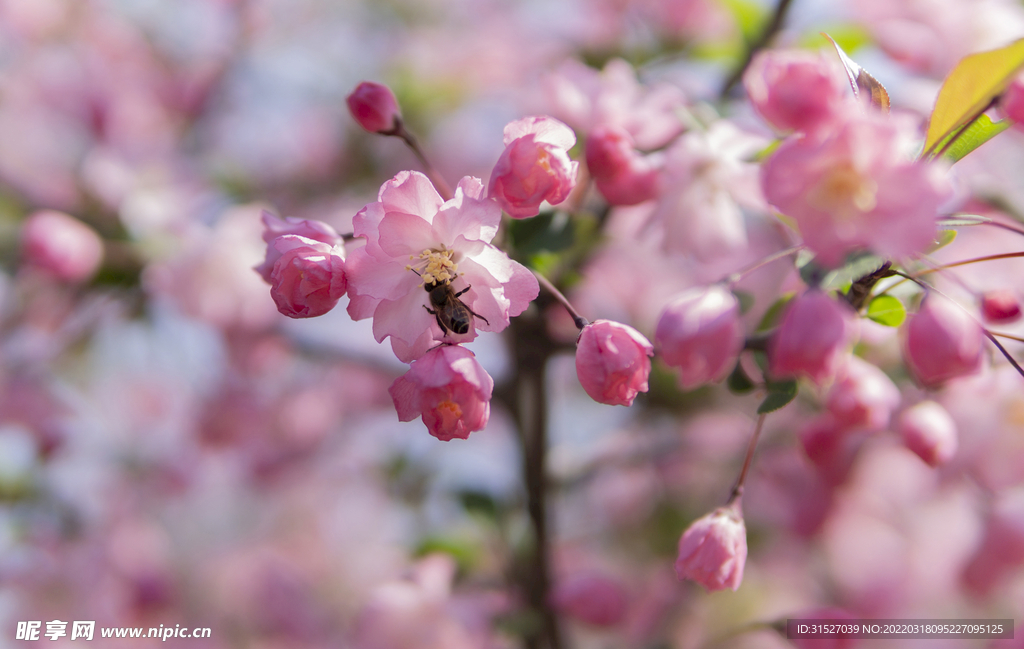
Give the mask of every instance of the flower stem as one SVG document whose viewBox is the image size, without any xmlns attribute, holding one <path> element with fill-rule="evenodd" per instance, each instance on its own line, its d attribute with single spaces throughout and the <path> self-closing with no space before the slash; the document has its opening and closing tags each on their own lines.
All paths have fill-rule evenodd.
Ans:
<svg viewBox="0 0 1024 649">
<path fill-rule="evenodd" d="M 732 287 L 740 281 L 747 275 L 773 262 L 796 253 L 805 247 L 801 244 L 773 253 L 750 265 L 725 277 L 722 281 Z"/>
<path fill-rule="evenodd" d="M 731 504 L 735 501 L 742 495 L 745 481 L 751 464 L 759 437 L 760 436 L 767 413 L 760 415 L 756 423 L 754 432 L 749 443 L 744 463 L 736 483 L 731 493 L 727 504 Z"/>
<path fill-rule="evenodd" d="M 400 118 L 396 118 L 396 124 L 394 129 L 382 134 L 400 137 L 416 156 L 422 166 L 443 200 L 450 200 L 454 195 L 451 188 L 444 178 L 430 162 L 421 148 L 413 134 L 406 128 L 404 123 Z"/>
<path fill-rule="evenodd" d="M 590 323 L 587 319 L 581 316 L 562 293 L 545 277 L 535 270 L 533 271 L 539 282 L 567 311 L 572 317 L 577 328 L 581 330 Z"/>
<path fill-rule="evenodd" d="M 933 268 L 926 269 L 913 274 L 911 279 L 936 272 L 956 267 L 988 261 L 1024 257 L 1024 252 L 1014 252 L 1012 253 L 1004 253 L 973 258 L 947 264 Z"/>
</svg>

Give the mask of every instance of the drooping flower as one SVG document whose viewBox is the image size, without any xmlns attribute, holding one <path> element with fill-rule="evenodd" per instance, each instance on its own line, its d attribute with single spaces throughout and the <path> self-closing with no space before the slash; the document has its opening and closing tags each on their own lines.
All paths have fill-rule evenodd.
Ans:
<svg viewBox="0 0 1024 649">
<path fill-rule="evenodd" d="M 1004 324 L 1010 323 L 1020 319 L 1022 312 L 1020 302 L 1015 292 L 1010 289 L 996 289 L 984 293 L 982 297 L 981 312 L 986 321 L 993 323 Z"/>
<path fill-rule="evenodd" d="M 24 263 L 57 279 L 69 282 L 83 281 L 91 277 L 99 268 L 103 255 L 103 243 L 98 234 L 91 228 L 79 220 L 62 212 L 51 210 L 42 210 L 32 213 L 25 221 L 21 230 L 21 249 Z"/>
<path fill-rule="evenodd" d="M 361 82 L 346 99 L 347 104 L 351 114 L 361 127 L 372 133 L 387 133 L 394 130 L 401 115 L 397 101 L 392 91 L 385 85 L 372 82 Z"/>
<path fill-rule="evenodd" d="M 439 345 L 411 363 L 410 369 L 393 383 L 389 390 L 401 421 L 411 421 L 421 416 L 431 435 L 443 441 L 468 438 L 470 433 L 485 428 L 489 417 L 493 380 L 479 364 L 471 351 L 459 345 Z"/>
<path fill-rule="evenodd" d="M 492 171 L 488 185 L 488 197 L 497 201 L 512 218 L 525 218 L 537 215 L 544 200 L 553 205 L 565 200 L 575 185 L 579 164 L 569 158 L 568 150 L 576 144 L 575 134 L 568 126 L 550 117 L 541 116 L 524 118 L 510 123 L 504 129 L 505 149 Z"/>
<path fill-rule="evenodd" d="M 922 302 L 917 312 L 909 316 L 903 328 L 903 354 L 906 364 L 921 384 L 927 387 L 937 387 L 947 380 L 976 373 L 981 366 L 984 335 L 978 322 L 962 309 L 947 299 L 940 296 L 927 295 Z"/>
<path fill-rule="evenodd" d="M 438 342 L 462 342 L 474 339 L 477 329 L 500 332 L 540 293 L 536 276 L 491 244 L 502 214 L 498 204 L 484 197 L 482 184 L 477 178 L 463 177 L 452 199 L 444 202 L 426 176 L 418 172 L 403 171 L 382 185 L 378 201 L 367 205 L 353 218 L 355 236 L 365 238 L 366 245 L 353 251 L 346 262 L 350 300 L 347 311 L 356 320 L 373 317 L 373 334 L 379 343 L 389 337 L 397 357 L 406 363 L 419 357 Z M 460 336 L 442 330 L 429 310 L 429 293 L 423 289 L 437 283 L 450 283 L 453 291 L 462 294 L 457 298 L 479 317 L 471 318 L 469 332 Z"/>
<path fill-rule="evenodd" d="M 907 447 L 932 467 L 947 463 L 956 453 L 958 445 L 957 426 L 949 414 L 941 405 L 933 401 L 923 401 L 902 412 L 898 419 L 897 429 Z"/>
<path fill-rule="evenodd" d="M 576 364 L 578 379 L 588 395 L 596 401 L 610 405 L 631 405 L 637 394 L 648 390 L 648 378 L 651 368 L 650 358 L 653 354 L 653 346 L 644 336 L 631 327 L 623 324 L 606 320 L 598 320 L 583 328 L 577 341 Z"/>
<path fill-rule="evenodd" d="M 842 69 L 824 56 L 801 50 L 763 50 L 755 56 L 743 77 L 743 83 L 752 104 L 759 114 L 774 127 L 782 132 L 813 130 L 831 120 L 833 116 L 851 96 Z"/>
<path fill-rule="evenodd" d="M 942 167 L 937 163 L 915 161 L 912 157 L 916 132 L 912 124 L 895 116 L 864 110 L 854 102 L 829 123 L 821 126 L 815 136 L 792 137 L 783 143 L 762 168 L 761 180 L 765 196 L 780 212 L 794 220 L 807 246 L 817 254 L 816 260 L 824 266 L 837 267 L 849 252 L 865 249 L 886 257 L 906 257 L 924 251 L 934 240 L 939 207 L 951 196 L 951 186 Z"/>
<path fill-rule="evenodd" d="M 744 334 L 739 318 L 739 303 L 735 296 L 723 287 L 717 285 L 704 288 L 696 288 L 679 295 L 667 304 L 659 320 L 656 331 L 656 339 L 662 359 L 670 366 L 680 368 L 680 386 L 687 390 L 725 378 L 734 365 L 744 344 Z"/>
<path fill-rule="evenodd" d="M 303 318 L 320 316 L 331 310 L 346 291 L 347 283 L 344 268 L 344 248 L 340 245 L 331 246 L 325 243 L 297 235 L 283 235 L 274 239 L 269 246 L 276 258 L 270 273 L 271 295 L 280 312 L 288 317 Z"/>
<path fill-rule="evenodd" d="M 772 376 L 779 378 L 806 376 L 820 386 L 831 380 L 842 366 L 856 335 L 852 309 L 819 290 L 810 290 L 789 302 L 780 325 L 770 339 L 768 348 L 769 370 Z"/>
<path fill-rule="evenodd" d="M 717 509 L 692 523 L 680 538 L 675 568 L 678 579 L 695 580 L 711 592 L 728 588 L 737 590 L 742 580 L 747 553 L 746 532 L 741 507 L 741 498 L 736 498 L 731 504 Z"/>
</svg>

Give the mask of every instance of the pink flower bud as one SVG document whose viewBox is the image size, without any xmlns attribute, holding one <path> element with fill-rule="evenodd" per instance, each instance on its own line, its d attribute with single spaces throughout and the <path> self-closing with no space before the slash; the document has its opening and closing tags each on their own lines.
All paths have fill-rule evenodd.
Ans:
<svg viewBox="0 0 1024 649">
<path fill-rule="evenodd" d="M 616 626 L 625 616 L 628 602 L 625 590 L 617 580 L 597 572 L 590 571 L 576 574 L 566 579 L 557 582 L 552 592 L 551 599 L 552 604 L 560 613 L 594 626 L 605 627 Z"/>
<path fill-rule="evenodd" d="M 741 583 L 747 553 L 746 532 L 739 497 L 729 505 L 721 507 L 694 522 L 683 534 L 679 542 L 678 555 L 675 565 L 676 574 L 680 580 L 689 579 L 701 584 L 711 592 L 728 588 L 736 591 Z"/>
<path fill-rule="evenodd" d="M 782 321 L 770 340 L 768 350 L 770 373 L 777 378 L 806 376 L 819 385 L 824 384 L 834 376 L 848 355 L 848 349 L 857 335 L 852 310 L 819 290 L 810 290 L 789 303 Z"/>
<path fill-rule="evenodd" d="M 90 278 L 99 268 L 103 254 L 103 243 L 98 234 L 86 224 L 64 213 L 51 210 L 41 210 L 30 215 L 23 224 L 21 232 L 21 243 L 24 262 L 30 266 L 63 281 L 78 282 Z"/>
<path fill-rule="evenodd" d="M 662 312 L 656 330 L 656 339 L 660 354 L 667 365 L 681 368 L 680 384 L 687 391 L 703 384 L 721 380 L 731 371 L 744 344 L 744 334 L 739 318 L 739 303 L 735 296 L 723 287 L 717 285 L 705 288 L 695 288 L 672 299 Z"/>
<path fill-rule="evenodd" d="M 888 426 L 892 413 L 899 405 L 901 396 L 898 388 L 886 374 L 874 365 L 856 356 L 850 356 L 844 369 L 840 370 L 837 380 L 829 390 L 825 405 L 840 425 L 850 429 L 860 429 L 869 432 L 877 432 Z"/>
<path fill-rule="evenodd" d="M 918 312 L 909 317 L 903 329 L 903 357 L 909 368 L 920 383 L 927 387 L 937 387 L 949 379 L 969 375 L 978 371 L 981 364 L 984 335 L 981 326 L 967 313 L 957 305 L 942 297 L 929 295 L 922 302 Z"/>
<path fill-rule="evenodd" d="M 387 133 L 395 130 L 401 115 L 397 101 L 392 91 L 387 86 L 372 82 L 362 82 L 356 88 L 346 99 L 351 114 L 361 127 L 372 133 Z"/>
<path fill-rule="evenodd" d="M 466 439 L 471 432 L 481 430 L 486 426 L 489 417 L 493 380 L 479 364 L 471 351 L 458 345 L 439 345 L 412 362 L 409 371 L 395 381 L 389 389 L 400 420 L 409 422 L 420 416 L 431 435 L 443 441 L 449 441 L 455 438 Z"/>
<path fill-rule="evenodd" d="M 631 405 L 637 394 L 648 390 L 648 378 L 651 368 L 650 358 L 653 354 L 653 346 L 643 335 L 629 326 L 606 320 L 598 320 L 584 327 L 577 341 L 576 364 L 578 378 L 585 391 L 596 401 L 610 405 Z"/>
<path fill-rule="evenodd" d="M 846 81 L 842 71 L 819 54 L 814 54 L 800 50 L 762 50 L 753 60 L 742 80 L 752 104 L 765 120 L 781 131 L 808 131 L 828 121 L 847 98 Z"/>
<path fill-rule="evenodd" d="M 284 235 L 273 240 L 269 246 L 276 258 L 270 273 L 271 295 L 279 311 L 286 316 L 294 318 L 305 318 L 323 315 L 332 309 L 347 290 L 347 281 L 344 269 L 344 249 L 340 246 L 334 246 L 297 235 Z"/>
<path fill-rule="evenodd" d="M 586 160 L 588 169 L 599 191 L 611 205 L 634 205 L 654 198 L 658 195 L 659 165 L 654 164 L 651 157 L 643 156 L 635 150 L 632 136 L 623 128 L 611 125 L 598 126 L 589 134 L 586 143 Z"/>
<path fill-rule="evenodd" d="M 981 312 L 986 321 L 999 324 L 1005 324 L 1013 322 L 1019 319 L 1021 315 L 1020 303 L 1015 292 L 1009 289 L 1000 289 L 986 292 L 982 297 Z"/>
<path fill-rule="evenodd" d="M 898 420 L 897 428 L 906 446 L 931 466 L 935 467 L 946 463 L 955 455 L 958 445 L 957 426 L 944 407 L 933 401 L 923 401 L 904 411 Z"/>
<path fill-rule="evenodd" d="M 331 247 L 343 245 L 343 238 L 329 225 L 320 221 L 299 219 L 292 217 L 282 220 L 263 210 L 261 217 L 264 225 L 263 240 L 268 244 L 266 258 L 263 264 L 254 268 L 269 284 L 274 266 L 281 253 L 274 247 L 273 242 L 276 238 L 285 235 L 298 235 L 306 238 L 325 243 Z"/>
<path fill-rule="evenodd" d="M 504 130 L 505 149 L 492 171 L 488 185 L 488 197 L 497 201 L 512 218 L 525 218 L 537 215 L 543 201 L 556 204 L 565 200 L 575 185 L 579 163 L 569 159 L 568 150 L 576 144 L 575 134 L 568 126 L 550 117 L 543 116 L 526 118 L 509 123 Z"/>
</svg>

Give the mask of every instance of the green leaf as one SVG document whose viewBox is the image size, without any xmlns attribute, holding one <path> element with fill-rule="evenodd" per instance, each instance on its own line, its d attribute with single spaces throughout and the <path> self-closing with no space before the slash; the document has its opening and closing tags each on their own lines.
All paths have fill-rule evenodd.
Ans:
<svg viewBox="0 0 1024 649">
<path fill-rule="evenodd" d="M 898 299 L 889 295 L 881 295 L 876 297 L 869 303 L 867 311 L 867 317 L 873 321 L 886 326 L 893 327 L 897 327 L 902 324 L 906 316 L 906 310 L 902 302 Z"/>
<path fill-rule="evenodd" d="M 756 386 L 744 370 L 741 363 L 737 362 L 736 366 L 728 378 L 726 384 L 729 390 L 736 394 L 744 394 L 753 390 Z"/>
<path fill-rule="evenodd" d="M 956 239 L 958 232 L 954 229 L 947 229 L 945 230 L 940 230 L 938 237 L 935 241 L 926 251 L 928 255 L 950 244 Z"/>
<path fill-rule="evenodd" d="M 798 390 L 797 384 L 795 380 L 780 382 L 773 382 L 768 384 L 768 394 L 757 409 L 757 414 L 765 414 L 773 412 L 780 409 L 789 403 L 797 396 Z"/>
<path fill-rule="evenodd" d="M 962 59 L 946 78 L 938 94 L 935 105 L 930 117 L 924 146 L 923 157 L 932 158 L 940 151 L 939 145 L 979 117 L 1006 88 L 1024 64 L 1024 39 L 1020 39 L 1003 48 L 974 54 Z"/>
<path fill-rule="evenodd" d="M 765 313 L 756 330 L 760 332 L 769 330 L 773 328 L 778 324 L 785 307 L 796 294 L 791 292 L 782 296 L 771 305 Z"/>
<path fill-rule="evenodd" d="M 994 123 L 987 115 L 982 114 L 969 125 L 965 130 L 959 131 L 952 143 L 940 148 L 945 148 L 944 157 L 955 163 L 1012 125 L 1012 120 L 1006 119 Z"/>
</svg>

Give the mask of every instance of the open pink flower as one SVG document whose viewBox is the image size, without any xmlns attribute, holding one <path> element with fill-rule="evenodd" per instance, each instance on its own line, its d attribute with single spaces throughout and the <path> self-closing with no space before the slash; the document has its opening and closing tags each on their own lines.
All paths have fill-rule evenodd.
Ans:
<svg viewBox="0 0 1024 649">
<path fill-rule="evenodd" d="M 680 384 L 683 389 L 692 389 L 701 385 L 723 379 L 733 367 L 744 344 L 744 333 L 739 318 L 739 303 L 733 294 L 720 285 L 687 291 L 670 301 L 662 313 L 656 329 L 656 338 L 661 356 L 667 365 L 681 369 Z"/>
<path fill-rule="evenodd" d="M 356 320 L 373 317 L 373 332 L 378 343 L 389 337 L 396 355 L 406 363 L 419 357 L 438 342 L 461 342 L 474 339 L 477 328 L 487 331 L 501 331 L 540 293 L 537 279 L 529 270 L 489 243 L 496 233 L 502 213 L 498 204 L 484 197 L 482 184 L 475 178 L 462 178 L 451 201 L 444 202 L 428 179 L 419 172 L 403 171 L 380 187 L 379 200 L 364 207 L 353 219 L 355 235 L 366 239 L 366 245 L 353 251 L 345 264 L 349 282 L 349 314 Z M 467 334 L 457 335 L 442 330 L 429 310 L 430 300 L 424 285 L 450 282 L 455 294 L 467 290 L 457 298 L 474 313 Z"/>
<path fill-rule="evenodd" d="M 762 168 L 762 185 L 767 200 L 782 213 L 794 219 L 805 242 L 823 266 L 839 266 L 848 253 L 866 248 L 882 256 L 903 257 L 923 252 L 934 240 L 939 207 L 951 196 L 951 186 L 939 164 L 916 161 L 911 158 L 916 132 L 912 124 L 876 111 L 864 111 L 854 102 L 818 131 L 816 136 L 792 137 L 782 144 Z"/>
<path fill-rule="evenodd" d="M 578 378 L 588 395 L 596 401 L 610 405 L 631 405 L 637 394 L 648 390 L 648 378 L 651 368 L 650 358 L 653 354 L 653 346 L 644 336 L 629 326 L 606 320 L 598 320 L 584 327 L 577 342 L 576 365 Z"/>
<path fill-rule="evenodd" d="M 347 284 L 344 268 L 344 248 L 340 245 L 331 246 L 325 243 L 297 235 L 284 235 L 274 239 L 269 246 L 276 258 L 270 274 L 271 295 L 280 313 L 293 318 L 303 318 L 320 316 L 331 310 L 346 292 Z"/>
<path fill-rule="evenodd" d="M 739 497 L 730 504 L 720 508 L 692 523 L 680 538 L 675 569 L 679 580 L 689 579 L 701 584 L 710 591 L 715 591 L 730 588 L 735 592 L 741 583 L 747 554 L 746 532 Z"/>
<path fill-rule="evenodd" d="M 791 301 L 787 306 L 782 321 L 769 342 L 768 352 L 770 373 L 777 378 L 805 376 L 820 386 L 832 379 L 843 365 L 857 332 L 852 309 L 840 303 L 822 291 L 812 289 Z"/>
<path fill-rule="evenodd" d="M 389 390 L 401 421 L 411 421 L 420 416 L 431 434 L 444 442 L 455 438 L 466 439 L 471 432 L 484 429 L 489 417 L 493 380 L 479 364 L 471 351 L 458 345 L 439 345 L 411 364 L 409 371 L 393 383 Z"/>
<path fill-rule="evenodd" d="M 504 129 L 505 149 L 492 171 L 488 187 L 488 196 L 497 201 L 512 218 L 527 218 L 538 214 L 541 203 L 557 204 L 565 200 L 575 185 L 579 164 L 569 158 L 568 150 L 576 144 L 575 134 L 568 126 L 550 117 L 541 116 L 524 118 L 510 123 Z"/>
</svg>

